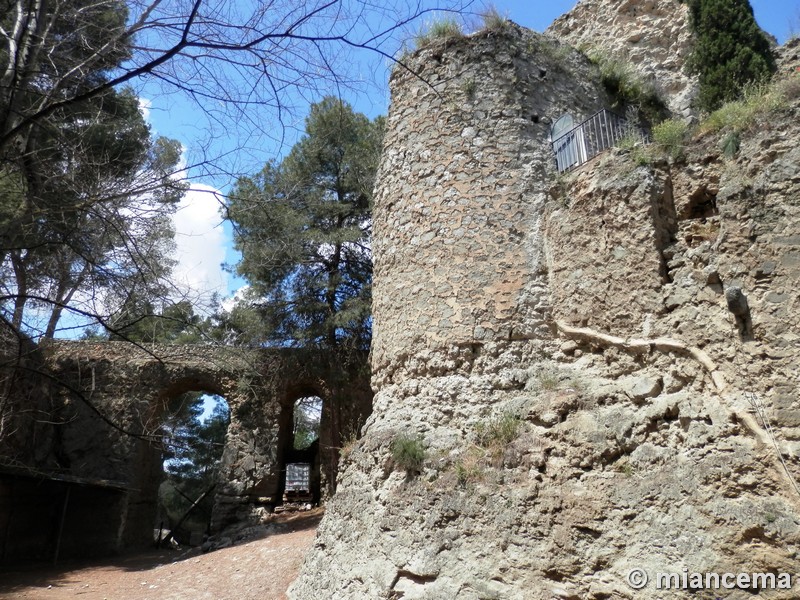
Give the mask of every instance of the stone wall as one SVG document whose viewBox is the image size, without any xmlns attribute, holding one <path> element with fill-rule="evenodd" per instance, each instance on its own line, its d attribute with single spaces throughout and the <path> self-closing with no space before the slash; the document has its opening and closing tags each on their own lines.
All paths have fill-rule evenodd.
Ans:
<svg viewBox="0 0 800 600">
<path fill-rule="evenodd" d="M 6 464 L 28 463 L 33 462 L 39 465 L 52 464 L 54 439 L 52 430 L 47 421 L 36 417 L 53 412 L 54 383 L 41 375 L 47 372 L 44 357 L 32 341 L 15 333 L 5 322 L 0 321 L 0 456 Z"/>
<path fill-rule="evenodd" d="M 554 48 L 539 36 L 512 28 L 432 44 L 409 59 L 433 87 L 398 72 L 392 77 L 392 102 L 375 209 L 375 346 L 373 350 L 375 409 L 358 444 L 346 457 L 337 495 L 328 506 L 314 546 L 289 594 L 293 600 L 387 598 L 543 600 L 658 597 L 653 580 L 657 572 L 790 572 L 794 578 L 800 542 L 800 470 L 795 439 L 798 365 L 797 276 L 798 98 L 769 125 L 761 124 L 749 133 L 735 162 L 720 157 L 718 136 L 699 139 L 685 162 L 638 167 L 628 155 L 613 151 L 566 177 L 554 177 L 546 124 L 558 114 L 604 104 L 595 72 L 577 56 Z M 426 449 L 422 466 L 400 466 L 391 447 L 410 436 Z M 645 569 L 652 582 L 642 590 L 630 588 L 625 577 L 635 568 Z M 751 590 L 726 590 L 727 598 L 751 598 Z M 698 597 L 694 591 L 670 590 L 670 598 Z M 775 590 L 769 597 L 796 598 L 794 590 Z"/>
<path fill-rule="evenodd" d="M 689 346 L 701 348 L 713 359 L 731 394 L 727 401 L 746 413 L 749 405 L 742 392 L 753 392 L 776 411 L 770 416 L 781 425 L 781 433 L 796 455 L 800 414 L 797 403 L 800 324 L 797 314 L 800 284 L 800 209 L 797 204 L 800 129 L 794 118 L 797 99 L 792 99 L 793 107 L 767 117 L 745 136 L 736 159 L 724 159 L 719 149 L 723 135 L 707 135 L 691 146 L 687 159 L 674 164 L 663 162 L 648 169 L 635 167 L 623 153 L 612 154 L 575 175 L 548 216 L 547 234 L 554 319 L 571 325 L 590 328 L 624 338 L 677 338 Z M 664 374 L 664 384 L 670 392 L 681 388 L 688 376 L 677 364 L 674 372 Z M 730 294 L 740 289 L 745 312 L 739 315 L 730 305 Z"/>
<path fill-rule="evenodd" d="M 588 116 L 606 105 L 595 72 L 577 51 L 509 23 L 505 30 L 436 43 L 415 56 L 411 66 L 417 75 L 396 68 L 391 80 L 393 96 L 376 192 L 374 220 L 373 385 L 380 387 L 425 363 L 426 350 L 470 353 L 474 344 L 547 335 L 543 328 L 547 304 L 546 279 L 539 227 L 547 190 L 546 175 L 553 167 L 552 153 L 546 143 L 552 124 L 565 113 Z"/>
</svg>

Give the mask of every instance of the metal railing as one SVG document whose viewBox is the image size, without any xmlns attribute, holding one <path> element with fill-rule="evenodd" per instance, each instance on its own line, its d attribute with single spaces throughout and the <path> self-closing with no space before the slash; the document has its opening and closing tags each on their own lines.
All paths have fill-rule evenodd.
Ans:
<svg viewBox="0 0 800 600">
<path fill-rule="evenodd" d="M 619 140 L 627 135 L 633 135 L 646 142 L 646 135 L 637 127 L 628 122 L 625 118 L 604 108 L 552 141 L 552 147 L 555 154 L 558 172 L 563 172 L 581 165 L 592 159 L 600 153 L 616 144 Z"/>
</svg>

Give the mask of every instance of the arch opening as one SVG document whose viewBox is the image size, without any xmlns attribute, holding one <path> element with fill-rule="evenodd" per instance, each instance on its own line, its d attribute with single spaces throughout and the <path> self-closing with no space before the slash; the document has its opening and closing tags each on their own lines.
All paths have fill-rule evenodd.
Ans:
<svg viewBox="0 0 800 600">
<path fill-rule="evenodd" d="M 283 504 L 308 503 L 318 503 L 321 498 L 320 447 L 321 426 L 323 421 L 324 399 L 311 390 L 285 404 L 283 426 L 281 472 L 282 478 L 280 500 Z"/>
<path fill-rule="evenodd" d="M 313 443 L 319 439 L 322 413 L 322 408 L 323 400 L 318 396 L 312 395 L 299 398 L 294 402 L 293 413 L 293 450 L 307 450 Z"/>
<path fill-rule="evenodd" d="M 199 545 L 210 531 L 215 491 L 219 476 L 219 469 L 230 419 L 230 407 L 222 396 L 201 391 L 189 391 L 176 396 L 167 402 L 161 419 L 162 447 L 160 482 L 158 489 L 157 534 L 159 542 L 170 537 L 183 545 Z"/>
</svg>

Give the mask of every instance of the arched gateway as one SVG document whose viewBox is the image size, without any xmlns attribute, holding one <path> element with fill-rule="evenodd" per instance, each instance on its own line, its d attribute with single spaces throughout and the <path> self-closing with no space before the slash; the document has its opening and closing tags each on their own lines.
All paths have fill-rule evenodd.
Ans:
<svg viewBox="0 0 800 600">
<path fill-rule="evenodd" d="M 49 454 L 47 460 L 28 455 L 21 469 L 0 468 L 0 526 L 5 519 L 12 531 L 3 542 L 3 554 L 47 554 L 60 547 L 63 555 L 93 553 L 146 544 L 152 540 L 163 460 L 159 437 L 164 410 L 169 401 L 192 389 L 223 396 L 229 404 L 231 420 L 226 437 L 212 519 L 212 532 L 234 521 L 251 518 L 281 502 L 284 490 L 286 463 L 292 461 L 292 411 L 299 394 L 312 394 L 324 400 L 317 455 L 311 459 L 319 466 L 318 485 L 323 498 L 334 493 L 341 440 L 359 429 L 371 410 L 372 397 L 368 375 L 356 365 L 325 352 L 294 349 L 244 349 L 204 346 L 152 345 L 138 347 L 124 342 L 57 342 L 41 347 L 42 364 L 50 381 L 51 426 L 44 428 L 40 421 L 33 429 L 44 443 L 31 451 Z M 24 549 L 18 535 L 39 531 Z M 53 518 L 41 519 L 44 505 Z M 91 538 L 92 549 L 81 548 Z M 25 463 L 38 465 L 36 469 L 25 468 Z"/>
</svg>

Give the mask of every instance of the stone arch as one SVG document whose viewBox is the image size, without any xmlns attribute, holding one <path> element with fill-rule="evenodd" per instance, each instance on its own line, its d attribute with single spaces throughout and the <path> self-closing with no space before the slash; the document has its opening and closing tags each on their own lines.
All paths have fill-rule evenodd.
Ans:
<svg viewBox="0 0 800 600">
<path fill-rule="evenodd" d="M 149 424 L 145 429 L 162 429 L 168 418 L 165 414 L 172 402 L 189 392 L 198 392 L 222 398 L 232 416 L 236 398 L 236 381 L 227 375 L 220 377 L 211 377 L 205 372 L 190 372 L 181 374 L 175 374 L 175 378 L 155 393 L 149 407 L 152 413 L 147 417 Z M 164 453 L 165 448 L 141 443 L 138 448 L 138 456 L 135 460 L 140 474 L 139 489 L 145 492 L 141 496 L 141 502 L 147 506 L 142 521 L 146 520 L 149 514 L 158 514 L 160 484 L 165 480 Z M 150 528 L 147 523 L 142 522 L 143 531 L 147 532 Z M 226 443 L 228 438 L 229 422 L 225 437 Z M 216 485 L 224 484 L 224 481 L 216 480 Z M 224 455 L 224 446 L 220 453 Z"/>
<path fill-rule="evenodd" d="M 324 432 L 321 444 L 321 497 L 327 497 L 334 492 L 341 431 L 358 431 L 371 411 L 372 394 L 367 373 L 356 366 L 364 360 L 349 361 L 321 351 L 292 349 L 241 349 L 224 347 L 149 345 L 145 348 L 122 342 L 91 342 L 53 341 L 41 347 L 45 367 L 58 386 L 51 397 L 57 412 L 53 420 L 50 447 L 39 456 L 28 456 L 28 463 L 43 472 L 67 473 L 78 486 L 113 485 L 120 499 L 93 548 L 97 553 L 150 543 L 156 513 L 158 484 L 161 474 L 161 453 L 155 436 L 165 402 L 186 391 L 197 390 L 221 395 L 229 405 L 231 418 L 220 467 L 211 526 L 214 533 L 232 522 L 257 519 L 277 503 L 282 490 L 281 463 L 282 424 L 285 405 L 309 390 L 324 399 Z M 35 517 L 31 515 L 29 528 L 36 528 Z M 91 519 L 89 513 L 74 517 Z"/>
</svg>

